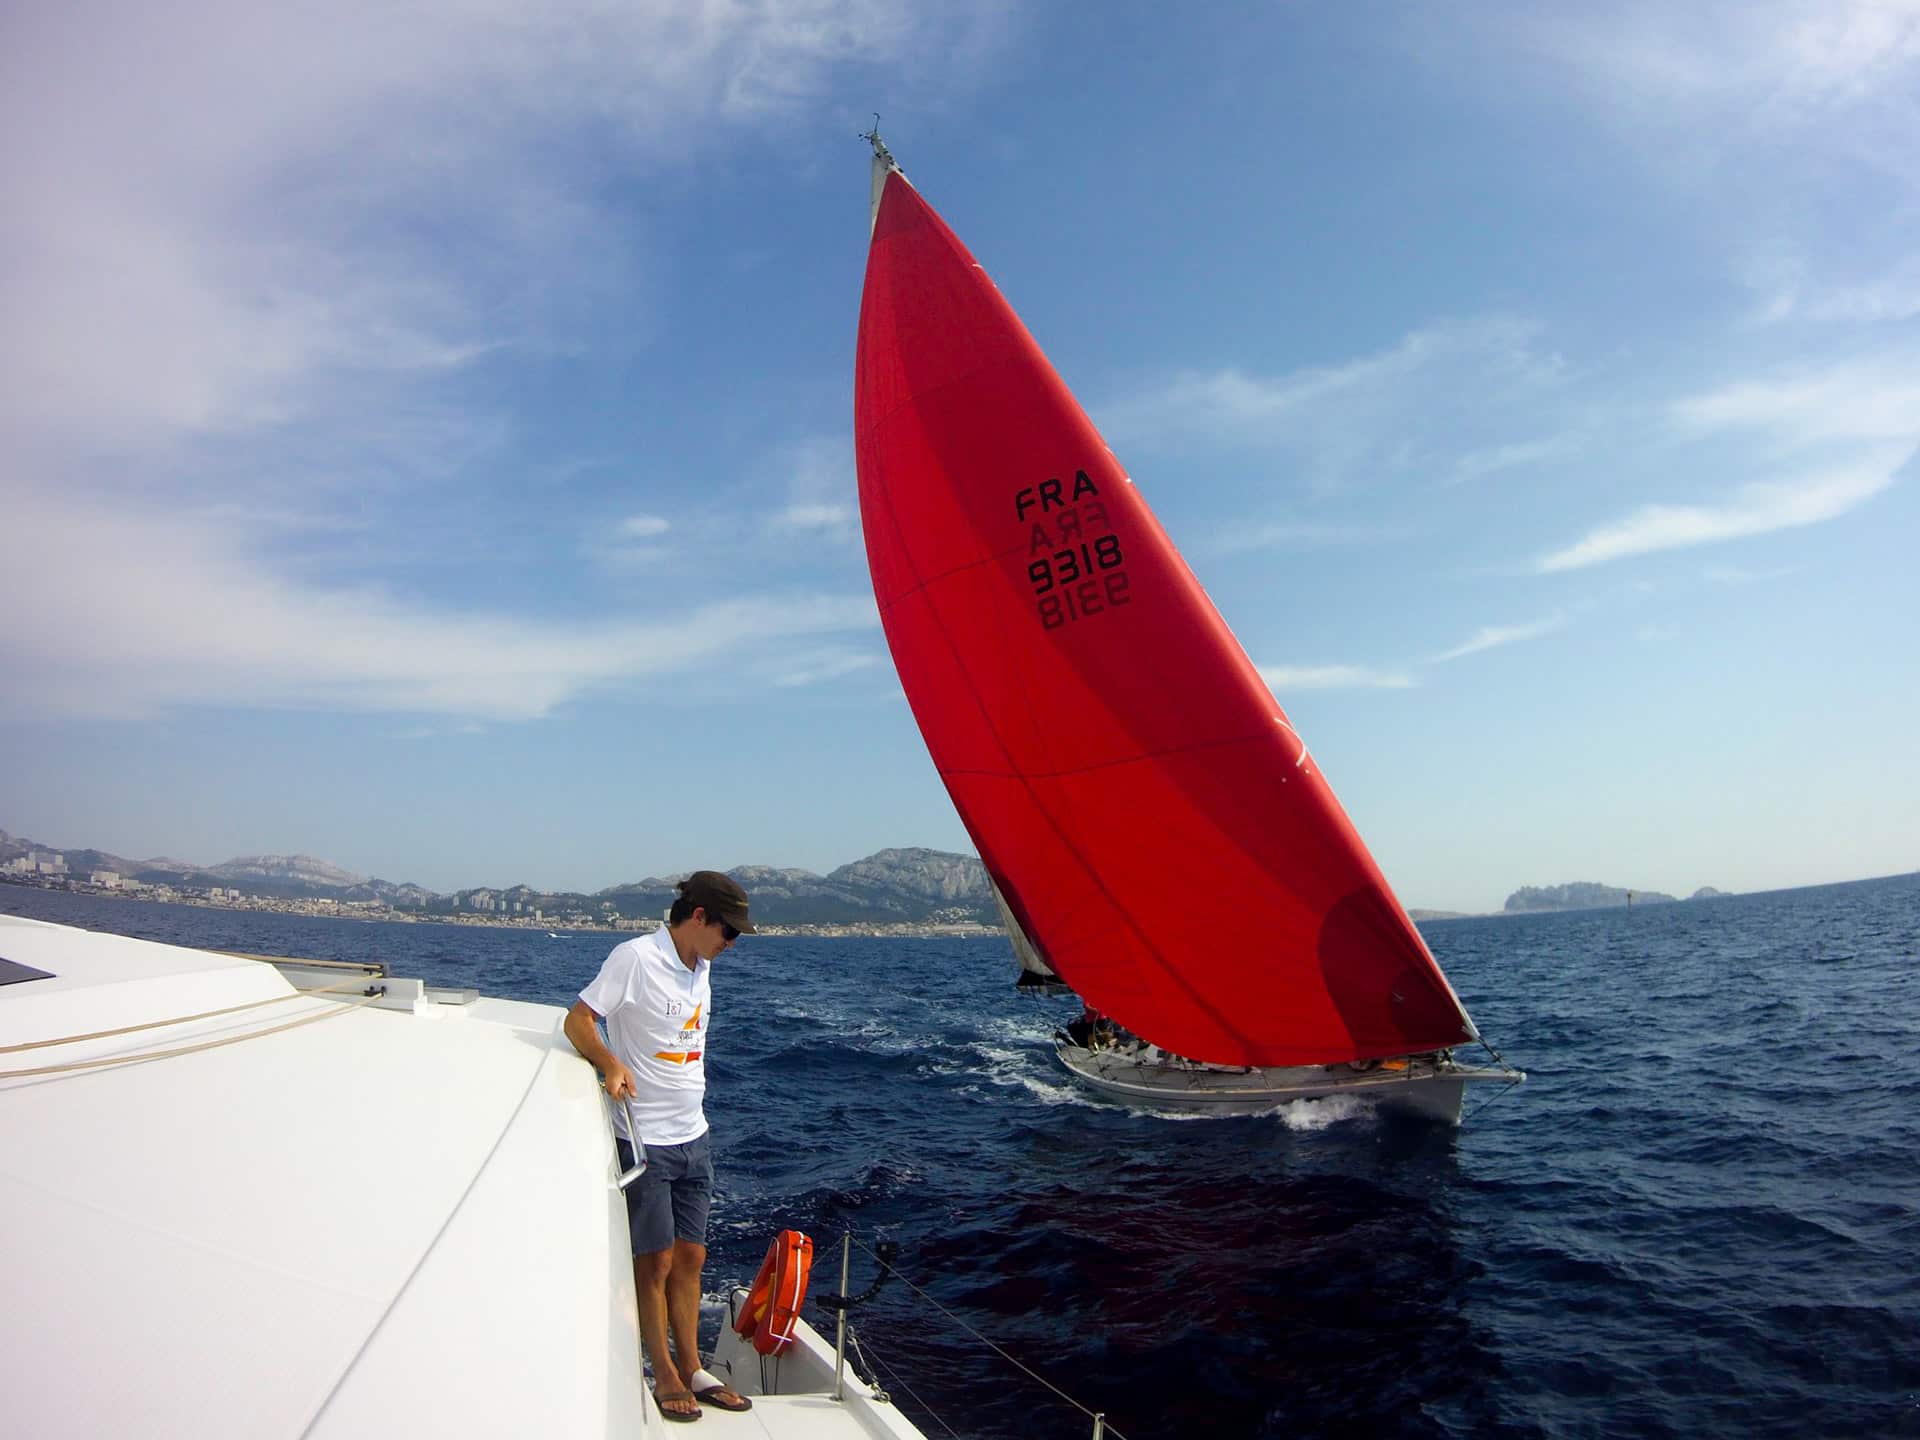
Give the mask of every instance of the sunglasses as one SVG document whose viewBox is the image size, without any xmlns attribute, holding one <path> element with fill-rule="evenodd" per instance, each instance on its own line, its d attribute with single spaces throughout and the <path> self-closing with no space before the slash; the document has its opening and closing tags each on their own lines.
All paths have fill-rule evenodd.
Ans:
<svg viewBox="0 0 1920 1440">
<path fill-rule="evenodd" d="M 738 939 L 741 932 L 730 924 L 720 921 L 720 925 L 724 942 L 731 943 Z"/>
</svg>

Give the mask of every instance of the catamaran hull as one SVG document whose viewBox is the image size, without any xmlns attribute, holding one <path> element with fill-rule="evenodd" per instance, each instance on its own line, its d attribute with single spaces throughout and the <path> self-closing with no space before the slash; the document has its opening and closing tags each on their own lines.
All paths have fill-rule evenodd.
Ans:
<svg viewBox="0 0 1920 1440">
<path fill-rule="evenodd" d="M 1448 1059 L 1430 1056 L 1411 1057 L 1365 1069 L 1351 1066 L 1242 1068 L 1214 1067 L 1167 1057 L 1146 1060 L 1130 1050 L 1091 1050 L 1056 1036 L 1056 1055 L 1071 1073 L 1103 1096 L 1147 1108 L 1226 1116 L 1263 1113 L 1285 1105 L 1351 1098 L 1455 1125 L 1459 1123 L 1465 1089 L 1470 1084 L 1489 1081 L 1516 1083 L 1525 1077 L 1521 1072 L 1463 1066 Z"/>
</svg>

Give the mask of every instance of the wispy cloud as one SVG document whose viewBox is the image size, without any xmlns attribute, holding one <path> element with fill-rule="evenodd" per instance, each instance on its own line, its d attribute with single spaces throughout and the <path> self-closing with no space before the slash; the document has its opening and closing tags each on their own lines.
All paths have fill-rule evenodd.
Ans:
<svg viewBox="0 0 1920 1440">
<path fill-rule="evenodd" d="M 592 531 L 582 542 L 582 551 L 601 570 L 614 575 L 629 575 L 657 567 L 671 558 L 671 547 L 663 541 L 672 529 L 671 522 L 664 517 L 647 513 L 637 513 Z"/>
<path fill-rule="evenodd" d="M 1705 579 L 1716 584 L 1738 585 L 1761 583 L 1790 576 L 1806 568 L 1799 565 L 1789 565 L 1758 569 L 1733 566 L 1716 565 L 1707 567 L 1703 573 Z"/>
<path fill-rule="evenodd" d="M 1480 627 L 1467 641 L 1432 657 L 1431 663 L 1442 663 L 1503 646 L 1534 639 L 1562 628 L 1567 621 L 1564 615 L 1558 613 L 1540 620 L 1514 625 Z"/>
<path fill-rule="evenodd" d="M 1539 440 L 1503 444 L 1473 451 L 1454 461 L 1449 479 L 1455 483 L 1478 479 L 1507 470 L 1536 466 L 1548 460 L 1565 457 L 1574 449 L 1571 437 L 1563 436 Z"/>
<path fill-rule="evenodd" d="M 1259 673 L 1276 694 L 1305 690 L 1348 689 L 1402 689 L 1414 687 L 1415 681 L 1404 673 L 1354 665 L 1337 664 L 1318 666 L 1260 666 Z"/>
<path fill-rule="evenodd" d="M 1391 532 L 1379 527 L 1344 525 L 1315 522 L 1269 522 L 1232 527 L 1228 535 L 1213 544 L 1216 553 L 1237 553 L 1261 550 L 1295 550 L 1368 543 L 1381 539 Z"/>
<path fill-rule="evenodd" d="M 843 504 L 795 503 L 774 514 L 772 522 L 776 527 L 797 530 L 821 530 L 839 533 L 850 531 L 854 522 L 854 508 Z"/>
<path fill-rule="evenodd" d="M 1800 472 L 1786 480 L 1743 484 L 1713 503 L 1651 503 L 1536 558 L 1531 567 L 1541 574 L 1572 570 L 1627 557 L 1720 542 L 1821 523 L 1848 513 L 1894 483 L 1913 457 L 1920 438 L 1920 359 L 1891 351 L 1842 364 L 1733 382 L 1680 400 L 1670 410 L 1679 430 L 1702 436 L 1761 436 L 1777 454 L 1776 466 L 1791 464 Z"/>
<path fill-rule="evenodd" d="M 875 667 L 880 663 L 880 657 L 871 651 L 854 651 L 841 648 L 827 648 L 787 655 L 769 664 L 766 671 L 773 685 L 784 688 L 794 688 L 811 686 Z"/>
<path fill-rule="evenodd" d="M 1753 319 L 1763 326 L 1798 320 L 1837 324 L 1879 324 L 1909 320 L 1920 315 L 1920 258 L 1908 256 L 1863 274 L 1817 280 L 1809 275 L 1809 264 L 1801 257 L 1768 256 L 1748 263 L 1740 276 L 1759 299 Z"/>
<path fill-rule="evenodd" d="M 668 166 L 817 101 L 834 67 L 851 62 L 949 66 L 947 83 L 991 50 L 1008 21 L 996 5 L 939 15 L 859 0 L 641 0 L 620 6 L 565 0 L 531 9 L 505 0 L 475 0 L 456 11 L 348 0 L 317 9 L 214 0 L 169 9 L 106 0 L 52 7 L 9 29 L 0 69 L 0 130 L 33 140 L 0 148 L 10 221 L 0 232 L 0 424 L 86 436 L 93 447 L 243 431 L 373 402 L 384 388 L 429 382 L 506 344 L 558 344 L 612 274 L 625 272 L 632 224 L 610 224 L 554 173 L 553 157 L 587 124 L 618 131 L 624 167 Z M 455 228 L 469 237 L 455 270 L 439 237 Z"/>
<path fill-rule="evenodd" d="M 1819 523 L 1847 513 L 1893 483 L 1898 466 L 1883 463 L 1822 473 L 1796 482 L 1748 485 L 1718 505 L 1646 505 L 1615 522 L 1599 527 L 1572 544 L 1540 556 L 1533 566 L 1540 573 L 1569 571 L 1627 557 L 1718 542 Z"/>
<path fill-rule="evenodd" d="M 487 364 L 569 351 L 600 326 L 605 296 L 620 292 L 622 336 L 640 346 L 650 327 L 646 214 L 602 212 L 610 170 L 632 181 L 683 167 L 825 104 L 843 66 L 881 63 L 949 94 L 986 61 L 1014 23 L 1002 4 L 937 13 L 867 0 L 663 0 L 464 3 L 455 10 L 347 0 L 318 9 L 209 0 L 167 11 L 122 0 L 81 0 L 9 26 L 0 54 L 0 130 L 31 141 L 0 146 L 0 314 L 0 447 L 7 459 L 0 557 L 35 622 L 0 634 L 7 708 L 129 716 L 182 705 L 307 706 L 511 721 L 544 714 L 591 690 L 792 638 L 869 629 L 873 604 L 863 595 L 800 589 L 666 611 L 626 625 L 516 616 L 486 602 L 424 602 L 397 567 L 370 563 L 393 526 L 396 492 L 449 474 L 478 475 L 508 447 L 515 404 L 481 381 Z M 625 571 L 670 560 L 668 512 L 611 518 L 579 543 L 602 566 Z M 452 531 L 494 521 L 469 484 L 442 507 L 410 495 L 405 520 L 446 519 L 433 556 L 446 594 Z M 364 540 L 339 566 L 321 563 L 314 533 L 354 528 Z M 825 533 L 832 515 L 797 508 L 791 515 Z M 795 506 L 845 501 L 795 492 Z"/>
<path fill-rule="evenodd" d="M 293 578 L 264 552 L 260 535 L 237 525 L 174 514 L 129 511 L 27 493 L 9 496 L 9 524 L 0 528 L 0 570 L 23 601 L 19 622 L 0 630 L 0 664 L 9 676 L 6 704 L 13 712 L 128 717 L 184 706 L 303 707 L 502 721 L 534 719 L 597 688 L 705 665 L 724 655 L 730 664 L 801 637 L 870 631 L 878 622 L 870 597 L 816 592 L 753 595 L 675 610 L 627 623 L 536 621 L 479 610 L 430 606 L 377 587 L 342 587 Z"/>
<path fill-rule="evenodd" d="M 1674 408 L 1675 418 L 1684 426 L 1701 431 L 1744 429 L 1769 431 L 1796 442 L 1849 441 L 1913 441 L 1920 438 L 1920 361 L 1906 356 L 1887 356 L 1816 370 L 1734 383 L 1681 400 Z"/>
<path fill-rule="evenodd" d="M 1910 215 L 1920 191 L 1920 10 L 1912 0 L 1631 0 L 1601 6 L 1551 2 L 1522 8 L 1470 9 L 1446 32 L 1425 18 L 1415 23 L 1420 41 L 1469 46 L 1477 81 L 1490 57 L 1513 57 L 1515 79 L 1533 76 L 1559 102 L 1569 95 L 1629 144 L 1647 170 L 1686 190 L 1692 208 L 1722 215 L 1729 244 L 1751 252 L 1735 269 L 1759 297 L 1754 320 L 1886 321 L 1920 313 L 1906 223 L 1848 225 L 1842 244 L 1819 217 L 1834 212 L 1833 195 L 1858 186 L 1876 216 Z"/>
<path fill-rule="evenodd" d="M 1786 0 L 1782 3 L 1714 0 L 1679 8 L 1651 0 L 1628 0 L 1601 13 L 1584 6 L 1548 6 L 1506 19 L 1519 44 L 1580 80 L 1593 102 L 1649 122 L 1704 108 L 1738 110 L 1741 121 L 1732 138 L 1758 131 L 1799 128 L 1834 112 L 1900 101 L 1907 79 L 1920 61 L 1920 25 L 1912 0 Z"/>
<path fill-rule="evenodd" d="M 793 443 L 774 458 L 773 469 L 787 471 L 788 504 L 769 515 L 765 523 L 772 532 L 797 532 L 836 542 L 849 542 L 858 535 L 858 513 L 853 459 L 849 440 L 844 437 L 815 436 Z"/>
<path fill-rule="evenodd" d="M 1222 445 L 1290 451 L 1300 455 L 1316 488 L 1329 489 L 1383 472 L 1447 468 L 1452 451 L 1480 444 L 1477 434 L 1460 431 L 1465 416 L 1476 426 L 1508 425 L 1513 409 L 1561 380 L 1564 367 L 1558 357 L 1539 348 L 1537 326 L 1511 316 L 1492 316 L 1419 329 L 1381 352 L 1343 363 L 1262 376 L 1236 368 L 1182 372 L 1159 379 L 1095 407 L 1100 421 L 1123 448 Z"/>
</svg>

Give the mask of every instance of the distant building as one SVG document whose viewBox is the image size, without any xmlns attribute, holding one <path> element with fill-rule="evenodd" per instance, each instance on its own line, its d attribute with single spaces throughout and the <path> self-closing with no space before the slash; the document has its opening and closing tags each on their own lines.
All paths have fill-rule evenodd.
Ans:
<svg viewBox="0 0 1920 1440">
<path fill-rule="evenodd" d="M 103 888 L 112 889 L 118 889 L 121 884 L 121 877 L 117 872 L 109 871 L 96 871 L 91 874 L 90 883 Z"/>
</svg>

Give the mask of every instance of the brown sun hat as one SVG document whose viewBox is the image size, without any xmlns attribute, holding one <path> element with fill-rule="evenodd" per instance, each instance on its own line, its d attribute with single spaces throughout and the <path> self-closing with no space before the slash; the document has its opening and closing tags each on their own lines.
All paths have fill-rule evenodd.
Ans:
<svg viewBox="0 0 1920 1440">
<path fill-rule="evenodd" d="M 678 884 L 679 894 L 696 906 L 704 908 L 709 916 L 718 919 L 743 934 L 757 933 L 749 917 L 749 903 L 746 893 L 739 884 L 723 872 L 704 870 L 694 872 Z"/>
</svg>

